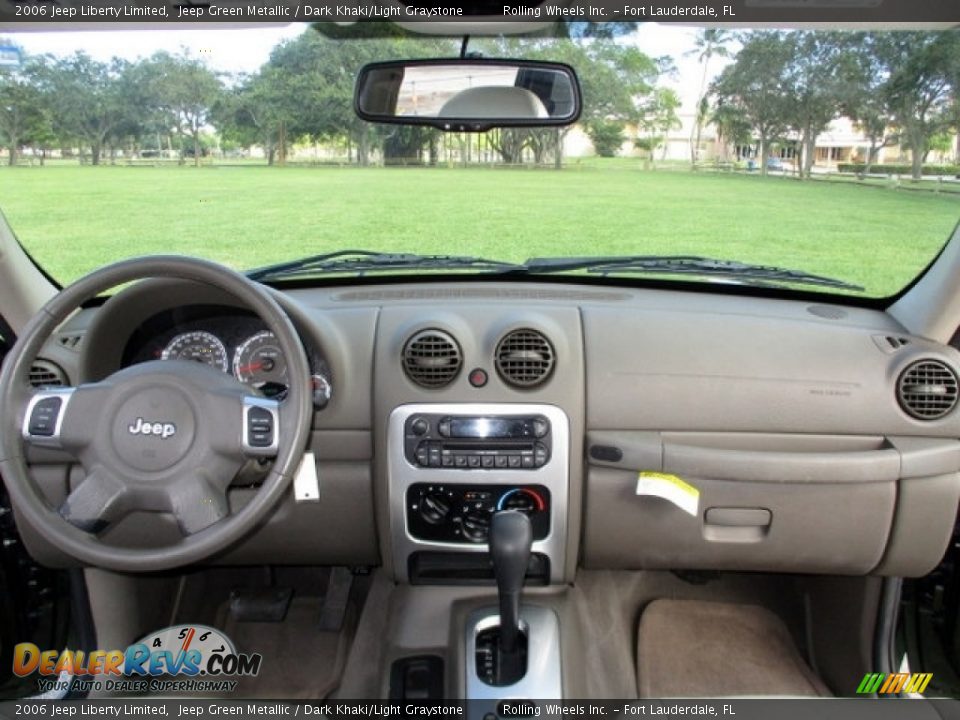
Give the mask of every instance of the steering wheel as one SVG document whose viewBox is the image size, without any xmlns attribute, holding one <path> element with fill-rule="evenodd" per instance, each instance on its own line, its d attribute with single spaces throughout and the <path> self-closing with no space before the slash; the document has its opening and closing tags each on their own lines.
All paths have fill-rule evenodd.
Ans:
<svg viewBox="0 0 960 720">
<path fill-rule="evenodd" d="M 0 471 L 16 511 L 58 549 L 88 564 L 118 571 L 149 572 L 184 566 L 210 557 L 240 539 L 265 518 L 287 488 L 301 461 L 310 431 L 312 412 L 309 362 L 295 327 L 268 290 L 233 271 L 209 261 L 176 256 L 153 256 L 119 262 L 91 273 L 56 295 L 28 323 L 8 355 L 0 375 Z M 154 277 L 186 279 L 213 286 L 230 294 L 256 314 L 275 335 L 288 363 L 289 391 L 282 402 L 265 398 L 229 375 L 198 361 L 158 360 L 127 367 L 98 382 L 33 391 L 28 382 L 30 366 L 50 334 L 87 299 L 123 283 Z M 51 507 L 30 472 L 26 459 L 27 445 L 62 449 L 83 466 L 85 477 L 58 508 Z M 154 548 L 122 547 L 104 542 L 101 532 L 134 511 L 171 512 L 183 535 L 175 544 Z M 226 489 L 240 469 L 251 459 L 273 459 L 273 464 L 258 491 L 247 504 L 231 513 Z"/>
</svg>

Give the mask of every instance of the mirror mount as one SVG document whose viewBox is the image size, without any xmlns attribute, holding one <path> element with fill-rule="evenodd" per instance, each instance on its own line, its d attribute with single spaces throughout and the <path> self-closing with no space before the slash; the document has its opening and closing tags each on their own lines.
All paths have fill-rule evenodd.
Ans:
<svg viewBox="0 0 960 720">
<path fill-rule="evenodd" d="M 452 59 L 428 59 L 371 63 L 361 70 L 356 85 L 354 103 L 357 116 L 370 122 L 433 127 L 444 131 L 461 132 L 482 132 L 499 127 L 553 127 L 573 124 L 579 117 L 581 109 L 580 87 L 574 68 L 561 63 L 506 59 L 492 59 L 468 55 Z M 460 53 L 466 52 L 469 36 L 465 36 Z"/>
</svg>

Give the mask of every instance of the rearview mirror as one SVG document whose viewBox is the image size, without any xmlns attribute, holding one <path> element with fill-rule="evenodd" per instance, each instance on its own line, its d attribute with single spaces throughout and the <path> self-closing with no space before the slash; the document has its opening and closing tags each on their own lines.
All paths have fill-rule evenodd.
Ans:
<svg viewBox="0 0 960 720">
<path fill-rule="evenodd" d="M 372 122 L 430 126 L 453 131 L 484 131 L 495 127 L 572 125 L 579 117 L 581 108 L 580 88 L 575 71 L 566 64 L 529 61 L 465 58 L 385 62 L 366 65 L 359 74 L 355 94 L 355 110 L 361 118 Z"/>
</svg>

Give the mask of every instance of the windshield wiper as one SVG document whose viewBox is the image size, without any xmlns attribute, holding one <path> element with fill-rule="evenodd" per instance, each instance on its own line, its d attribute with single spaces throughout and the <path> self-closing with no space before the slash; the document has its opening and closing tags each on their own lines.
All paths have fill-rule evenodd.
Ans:
<svg viewBox="0 0 960 720">
<path fill-rule="evenodd" d="M 403 253 L 385 253 L 362 250 L 343 250 L 261 267 L 247 272 L 247 277 L 258 281 L 339 273 L 358 274 L 381 271 L 465 270 L 520 274 L 543 274 L 578 271 L 607 275 L 614 273 L 638 273 L 719 277 L 749 284 L 791 283 L 857 291 L 864 291 L 863 287 L 845 281 L 796 270 L 695 256 L 658 256 L 654 255 L 532 258 L 523 263 L 492 260 L 472 256 L 426 255 Z"/>
<path fill-rule="evenodd" d="M 359 275 L 373 271 L 396 270 L 485 270 L 496 272 L 524 271 L 524 266 L 514 263 L 470 256 L 426 255 L 403 253 L 385 253 L 363 250 L 342 250 L 271 265 L 247 271 L 246 275 L 253 280 L 260 281 L 271 279 L 337 273 L 355 273 Z"/>
<path fill-rule="evenodd" d="M 638 273 L 724 277 L 734 281 L 751 281 L 763 283 L 778 282 L 817 286 L 858 291 L 864 291 L 863 287 L 841 280 L 790 269 L 696 256 L 637 256 L 560 257 L 532 258 L 523 264 L 528 273 L 551 273 L 583 270 L 587 272 L 606 275 L 614 273 Z"/>
</svg>

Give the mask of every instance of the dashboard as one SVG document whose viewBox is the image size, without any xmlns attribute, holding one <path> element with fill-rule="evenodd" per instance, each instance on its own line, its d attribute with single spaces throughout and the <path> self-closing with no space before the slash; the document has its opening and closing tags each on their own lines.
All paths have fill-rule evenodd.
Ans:
<svg viewBox="0 0 960 720">
<path fill-rule="evenodd" d="M 960 354 L 954 348 L 909 334 L 887 313 L 865 308 L 696 292 L 564 286 L 545 283 L 463 282 L 300 288 L 274 294 L 303 339 L 315 381 L 330 389 L 317 395 L 309 448 L 316 458 L 320 502 L 300 503 L 291 492 L 255 533 L 213 562 L 384 566 L 400 582 L 451 583 L 489 571 L 482 555 L 486 514 L 505 503 L 522 503 L 541 525 L 537 548 L 544 583 L 570 582 L 577 569 L 703 569 L 840 574 L 921 575 L 938 562 L 953 530 L 960 493 Z M 70 384 L 102 379 L 131 364 L 164 359 L 203 361 L 282 401 L 285 360 L 260 321 L 219 291 L 169 279 L 139 283 L 75 315 L 45 346 L 40 357 Z M 118 545 L 177 541 L 162 526 L 162 514 L 145 514 L 110 531 Z M 76 471 L 49 453 L 32 459 L 37 479 L 53 497 L 76 480 Z M 34 555 L 53 565 L 71 562 L 37 536 L 26 538 Z M 674 479 L 695 496 L 694 507 L 671 499 Z M 256 488 L 234 486 L 230 503 L 241 506 Z"/>
</svg>

